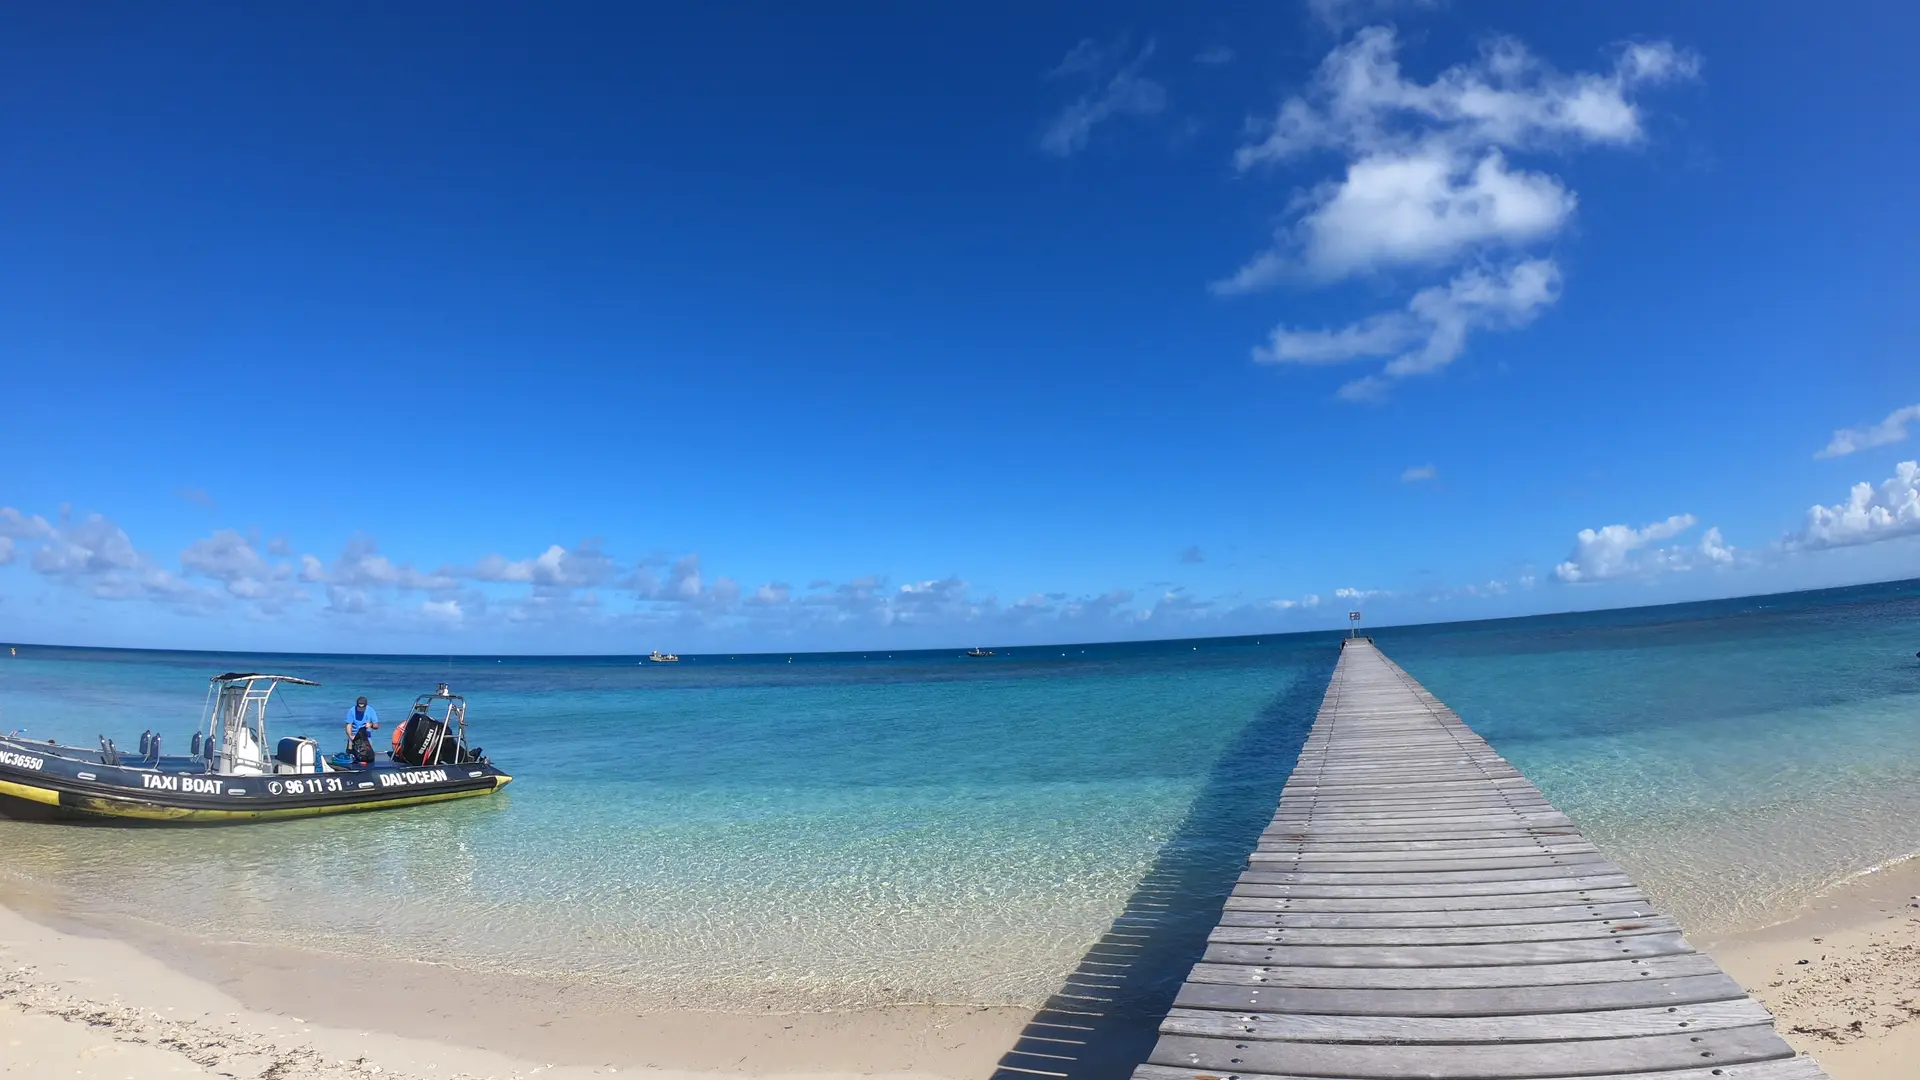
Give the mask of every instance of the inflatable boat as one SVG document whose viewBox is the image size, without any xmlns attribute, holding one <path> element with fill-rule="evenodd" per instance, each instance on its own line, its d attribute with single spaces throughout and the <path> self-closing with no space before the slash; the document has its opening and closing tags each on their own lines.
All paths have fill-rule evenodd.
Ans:
<svg viewBox="0 0 1920 1080">
<path fill-rule="evenodd" d="M 230 824 L 399 807 L 492 794 L 512 780 L 466 740 L 466 702 L 443 685 L 417 698 L 389 755 L 370 761 L 341 755 L 323 759 L 315 740 L 301 735 L 268 742 L 267 705 L 279 685 L 316 686 L 310 681 L 285 675 L 231 672 L 211 678 L 205 720 L 184 755 L 163 755 L 159 735 L 144 734 L 137 749 L 122 750 L 103 736 L 95 749 L 0 735 L 0 812 L 10 817 L 132 824 Z"/>
</svg>

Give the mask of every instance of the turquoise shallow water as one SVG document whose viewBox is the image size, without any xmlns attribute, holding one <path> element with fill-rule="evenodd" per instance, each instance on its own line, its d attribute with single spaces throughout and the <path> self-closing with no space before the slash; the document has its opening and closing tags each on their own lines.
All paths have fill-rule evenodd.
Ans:
<svg viewBox="0 0 1920 1080">
<path fill-rule="evenodd" d="M 71 903 L 230 939 L 334 947 L 378 939 L 383 949 L 460 966 L 581 977 L 643 1000 L 756 1007 L 770 1001 L 824 1008 L 898 1000 L 1032 1004 L 1044 998 L 1171 850 L 1224 881 L 1238 865 L 1248 825 L 1269 811 L 1335 659 L 1331 636 L 1018 649 L 981 662 L 946 653 L 689 659 L 671 668 L 620 658 L 259 657 L 28 648 L 0 662 L 0 726 L 73 741 L 111 733 L 124 746 L 149 725 L 183 748 L 212 673 L 238 666 L 284 668 L 325 685 L 289 693 L 277 731 L 337 740 L 339 714 L 361 692 L 391 717 L 441 680 L 468 696 L 477 739 L 517 780 L 497 798 L 342 818 L 218 830 L 80 830 L 0 821 L 0 880 L 59 890 Z M 1920 582 L 1787 597 L 1376 632 L 1380 646 L 1488 737 L 1701 937 L 1775 919 L 1837 880 L 1920 847 Z"/>
</svg>

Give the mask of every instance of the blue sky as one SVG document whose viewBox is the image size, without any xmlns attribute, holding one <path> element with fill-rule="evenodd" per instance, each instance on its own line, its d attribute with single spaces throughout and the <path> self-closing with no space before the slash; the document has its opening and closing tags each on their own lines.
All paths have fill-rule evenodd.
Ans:
<svg viewBox="0 0 1920 1080">
<path fill-rule="evenodd" d="M 779 5 L 398 5 L 269 12 L 249 5 L 14 6 L 0 24 L 0 638 L 152 646 L 428 651 L 856 648 L 1280 631 L 1337 625 L 1357 605 L 1375 622 L 1455 619 L 1749 593 L 1920 574 L 1920 408 L 1915 202 L 1920 20 L 1904 5 L 1767 10 L 1732 5 L 1316 3 L 1259 5 L 868 6 L 817 17 Z"/>
</svg>

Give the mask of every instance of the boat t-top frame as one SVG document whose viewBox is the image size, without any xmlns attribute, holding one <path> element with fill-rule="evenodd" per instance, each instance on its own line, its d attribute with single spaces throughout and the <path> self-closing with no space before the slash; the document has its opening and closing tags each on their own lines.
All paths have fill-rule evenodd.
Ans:
<svg viewBox="0 0 1920 1080">
<path fill-rule="evenodd" d="M 414 702 L 413 715 L 425 715 L 435 723 L 418 751 L 422 763 L 428 765 L 463 762 L 473 759 L 467 748 L 465 714 L 466 704 L 462 696 L 452 693 L 447 683 L 440 683 L 434 693 L 419 695 Z M 437 702 L 445 706 L 439 715 L 433 715 L 432 708 Z M 453 753 L 449 754 L 447 744 L 451 740 Z"/>
<path fill-rule="evenodd" d="M 274 772 L 269 756 L 266 709 L 274 690 L 282 683 L 313 687 L 317 682 L 286 675 L 230 672 L 210 678 L 202 754 L 209 772 L 241 775 Z"/>
</svg>

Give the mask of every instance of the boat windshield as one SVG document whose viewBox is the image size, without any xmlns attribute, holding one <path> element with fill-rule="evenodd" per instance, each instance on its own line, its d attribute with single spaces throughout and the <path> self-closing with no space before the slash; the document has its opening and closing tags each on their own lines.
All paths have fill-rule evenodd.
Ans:
<svg viewBox="0 0 1920 1080">
<path fill-rule="evenodd" d="M 291 676 L 253 672 L 230 672 L 215 676 L 210 681 L 203 754 L 209 771 L 228 774 L 258 774 L 272 771 L 268 750 L 267 705 L 277 687 L 282 683 L 304 686 L 319 686 L 316 682 Z"/>
</svg>

